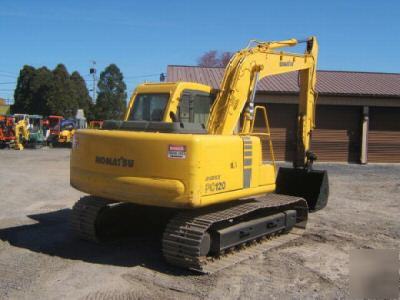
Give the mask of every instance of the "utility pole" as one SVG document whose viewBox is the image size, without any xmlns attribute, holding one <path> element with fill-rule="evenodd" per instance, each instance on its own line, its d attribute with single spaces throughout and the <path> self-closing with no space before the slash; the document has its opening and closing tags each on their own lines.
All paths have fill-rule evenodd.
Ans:
<svg viewBox="0 0 400 300">
<path fill-rule="evenodd" d="M 97 88 L 96 81 L 96 71 L 97 73 L 96 66 L 96 61 L 92 61 L 92 67 L 90 69 L 90 74 L 92 74 L 93 78 L 93 90 L 92 88 L 93 93 L 92 100 L 93 98 L 93 103 L 96 103 L 96 86 Z"/>
<path fill-rule="evenodd" d="M 161 73 L 160 76 L 160 82 L 164 82 L 166 78 L 166 77 L 165 73 Z"/>
</svg>

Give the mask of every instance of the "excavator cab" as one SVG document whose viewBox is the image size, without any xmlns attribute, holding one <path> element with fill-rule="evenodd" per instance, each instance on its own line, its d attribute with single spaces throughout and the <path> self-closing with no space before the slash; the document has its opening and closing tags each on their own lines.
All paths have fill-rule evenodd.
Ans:
<svg viewBox="0 0 400 300">
<path fill-rule="evenodd" d="M 215 97 L 215 95 L 210 87 L 205 85 L 189 82 L 178 82 L 176 83 L 146 83 L 138 86 L 131 98 L 124 121 L 106 120 L 103 123 L 102 129 L 109 130 L 141 131 L 152 132 L 179 133 L 206 133 L 206 126 L 209 115 L 211 105 Z"/>
<path fill-rule="evenodd" d="M 138 87 L 131 99 L 127 114 L 124 121 L 138 121 L 161 122 L 194 123 L 206 125 L 209 116 L 210 108 L 215 96 L 210 87 L 201 84 L 182 82 L 177 83 L 145 84 Z"/>
</svg>

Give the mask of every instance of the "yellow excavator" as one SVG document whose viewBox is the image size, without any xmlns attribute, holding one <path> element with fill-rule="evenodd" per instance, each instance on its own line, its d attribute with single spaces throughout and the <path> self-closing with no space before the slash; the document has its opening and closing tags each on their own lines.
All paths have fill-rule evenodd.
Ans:
<svg viewBox="0 0 400 300">
<path fill-rule="evenodd" d="M 30 133 L 28 127 L 29 123 L 27 118 L 26 120 L 25 118 L 18 121 L 17 122 L 14 127 L 15 137 L 14 145 L 14 149 L 19 150 L 23 150 L 24 148 L 24 144 L 29 141 L 30 135 Z"/>
<path fill-rule="evenodd" d="M 114 206 L 130 203 L 140 212 L 136 216 L 139 228 L 146 228 L 148 219 L 157 219 L 160 208 L 164 208 L 169 216 L 162 237 L 162 251 L 167 262 L 177 266 L 205 273 L 214 272 L 295 238 L 305 229 L 309 211 L 316 211 L 326 206 L 329 192 L 327 171 L 313 170 L 312 165 L 316 157 L 310 150 L 311 132 L 315 126 L 316 72 L 318 45 L 315 36 L 303 40 L 291 39 L 282 41 L 264 42 L 253 41 L 248 47 L 236 53 L 227 66 L 219 91 L 216 95 L 209 86 L 188 82 L 145 84 L 138 87 L 131 98 L 124 121 L 105 121 L 101 130 L 86 129 L 77 131 L 74 136 L 71 155 L 70 183 L 74 188 L 91 195 L 82 198 L 74 205 L 72 213 L 72 228 L 80 238 L 98 242 L 105 239 L 114 223 L 102 220 Z M 299 99 L 297 145 L 292 168 L 276 168 L 266 108 L 253 105 L 258 81 L 265 77 L 294 71 L 298 71 L 300 88 Z M 284 52 L 282 48 L 296 46 L 300 43 L 306 43 L 306 52 L 299 54 Z M 254 125 L 258 112 L 264 119 L 266 132 L 254 132 Z M 268 147 L 271 155 L 268 160 L 262 157 L 263 146 Z M 241 129 L 239 127 L 241 114 L 243 118 Z M 270 141 L 264 146 L 262 139 Z"/>
</svg>

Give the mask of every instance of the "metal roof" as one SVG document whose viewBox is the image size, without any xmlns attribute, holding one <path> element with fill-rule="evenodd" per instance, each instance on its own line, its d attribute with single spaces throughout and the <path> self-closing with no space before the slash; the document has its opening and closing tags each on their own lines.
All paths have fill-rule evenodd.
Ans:
<svg viewBox="0 0 400 300">
<path fill-rule="evenodd" d="M 393 97 L 400 98 L 400 74 L 392 73 L 359 72 L 347 71 L 331 71 L 319 70 L 317 73 L 317 90 L 320 95 L 354 96 L 387 97 Z M 187 81 L 203 83 L 218 89 L 219 85 L 224 73 L 224 68 L 212 68 L 193 66 L 169 65 L 167 68 L 167 81 L 173 82 L 178 81 Z M 298 92 L 298 78 L 297 71 L 280 75 L 271 76 L 263 79 L 258 83 L 258 92 L 292 94 Z"/>
</svg>

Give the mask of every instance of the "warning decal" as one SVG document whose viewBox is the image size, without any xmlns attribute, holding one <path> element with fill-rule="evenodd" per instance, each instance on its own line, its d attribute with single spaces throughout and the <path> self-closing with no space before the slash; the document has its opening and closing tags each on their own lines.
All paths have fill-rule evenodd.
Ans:
<svg viewBox="0 0 400 300">
<path fill-rule="evenodd" d="M 168 158 L 179 159 L 185 159 L 186 157 L 186 146 L 184 145 L 169 145 L 168 148 Z"/>
</svg>

